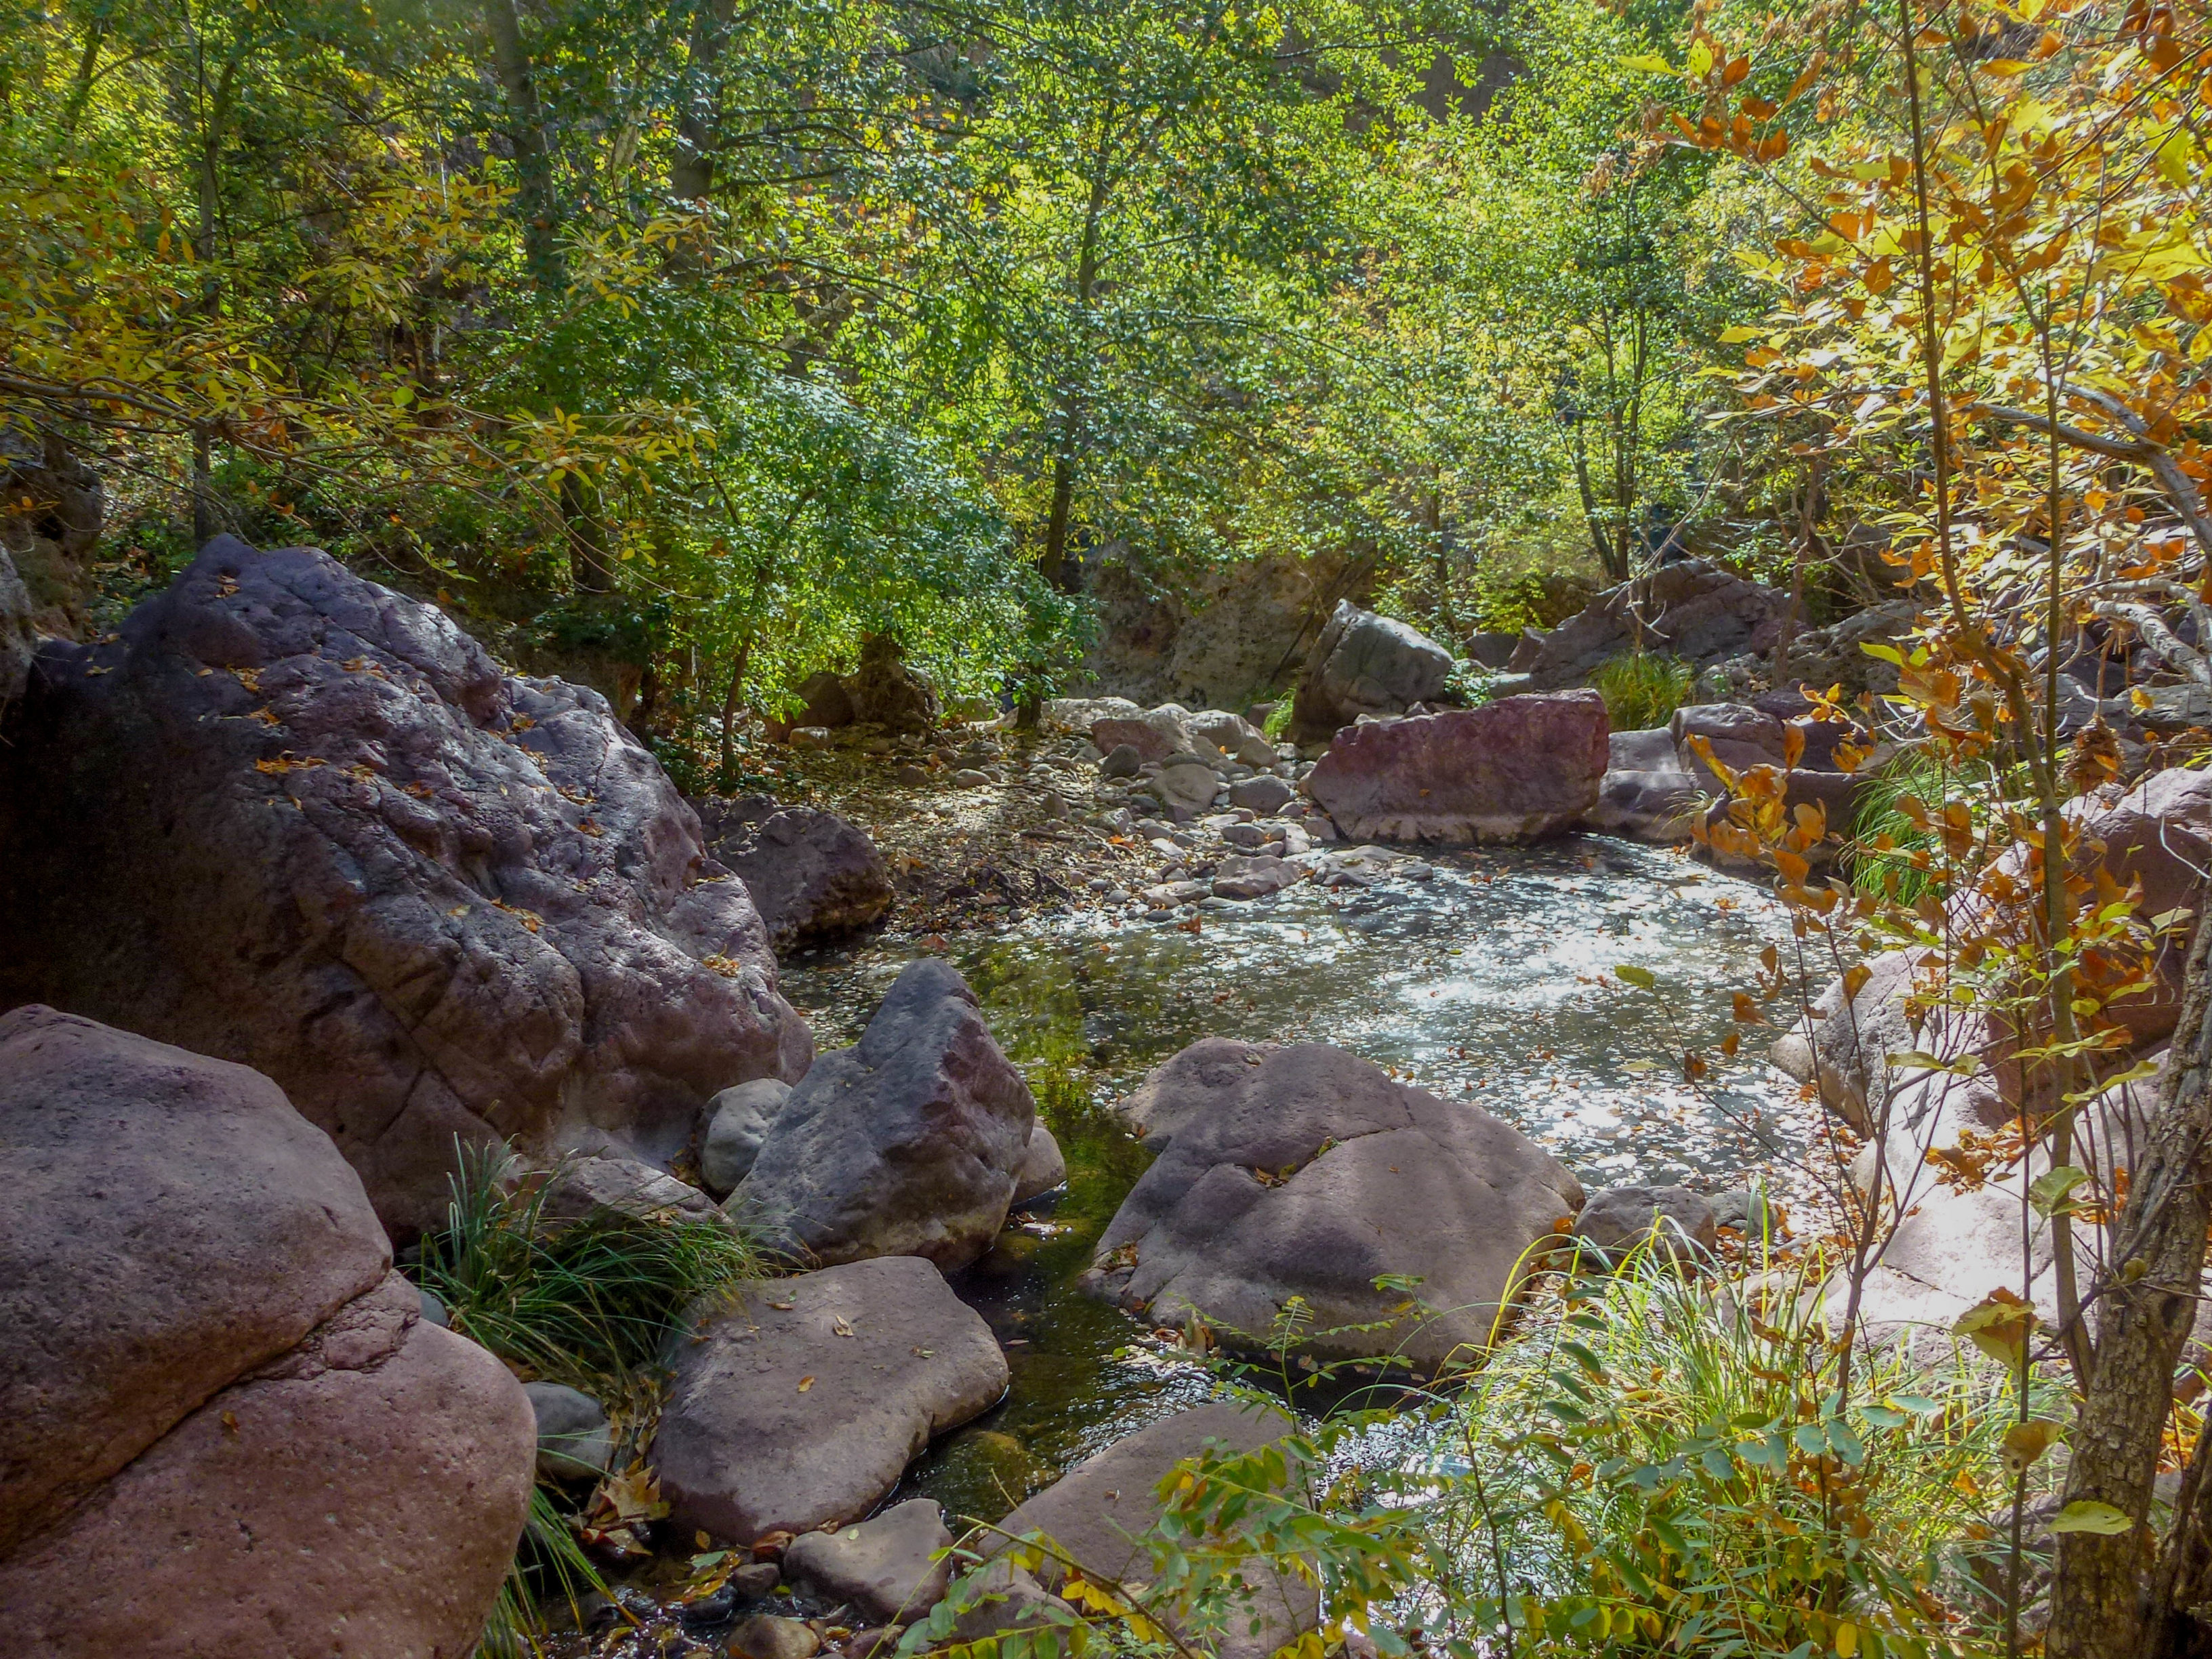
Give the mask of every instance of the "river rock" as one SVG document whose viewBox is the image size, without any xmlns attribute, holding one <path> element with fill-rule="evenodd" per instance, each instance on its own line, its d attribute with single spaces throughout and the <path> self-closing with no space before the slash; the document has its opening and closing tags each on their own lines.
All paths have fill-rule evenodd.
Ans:
<svg viewBox="0 0 2212 1659">
<path fill-rule="evenodd" d="M 1675 656 L 1700 667 L 1741 653 L 1771 650 L 1790 604 L 1788 595 L 1698 559 L 1675 562 L 1601 593 L 1588 607 L 1547 633 L 1526 635 L 1508 662 L 1511 672 L 1528 673 L 1539 690 L 1577 684 L 1608 659 L 1639 650 Z"/>
<path fill-rule="evenodd" d="M 1267 896 L 1306 878 L 1307 871 L 1280 858 L 1269 855 L 1246 856 L 1232 854 L 1223 859 L 1212 884 L 1212 896 L 1231 899 L 1251 899 Z"/>
<path fill-rule="evenodd" d="M 1022 1206 L 1066 1184 L 1068 1172 L 1064 1155 L 1050 1129 L 1040 1119 L 1034 1128 L 1016 1179 L 1012 1206 Z"/>
<path fill-rule="evenodd" d="M 1296 1425 L 1280 1410 L 1221 1400 L 1185 1409 L 1124 1437 L 1083 1461 L 1054 1485 L 1026 1500 L 1005 1518 L 982 1552 L 993 1556 L 1009 1547 L 1009 1537 L 1042 1534 L 1093 1580 L 1115 1583 L 1146 1582 L 1151 1578 L 1151 1556 L 1140 1542 L 1162 1515 L 1158 1489 L 1176 1466 L 1212 1446 L 1235 1454 L 1254 1450 L 1292 1432 Z M 1230 1610 L 1227 1628 L 1213 1636 L 1222 1659 L 1261 1659 L 1318 1624 L 1318 1595 L 1314 1588 L 1270 1573 L 1259 1575 L 1251 1606 Z M 1049 1559 L 1036 1572 L 1044 1586 L 1057 1589 L 1066 1579 L 1066 1568 Z M 1029 1623 L 1018 1600 L 999 1629 Z"/>
<path fill-rule="evenodd" d="M 608 1473 L 613 1453 L 613 1431 L 606 1413 L 598 1401 L 579 1389 L 556 1383 L 538 1381 L 523 1385 L 535 1416 L 537 1439 L 537 1470 L 541 1476 L 559 1480 L 594 1479 Z"/>
<path fill-rule="evenodd" d="M 1703 814 L 1707 795 L 1697 775 L 1682 763 L 1668 728 L 1609 733 L 1607 765 L 1596 800 L 1583 818 L 1588 829 L 1656 843 L 1686 842 Z"/>
<path fill-rule="evenodd" d="M 1125 741 L 1117 744 L 1101 760 L 1099 769 L 1102 775 L 1108 778 L 1131 778 L 1139 775 L 1143 763 L 1143 755 L 1135 744 Z"/>
<path fill-rule="evenodd" d="M 878 634 L 864 638 L 856 671 L 844 681 L 855 722 L 874 724 L 890 734 L 927 735 L 937 727 L 940 716 L 939 699 L 927 678 L 906 665 L 899 643 L 890 635 Z"/>
<path fill-rule="evenodd" d="M 987 1250 L 1003 1224 L 1035 1126 L 1035 1103 L 1025 1081 L 994 1042 L 974 994 L 957 971 L 941 959 L 923 957 L 904 969 L 856 1046 L 823 1055 L 793 1091 L 726 1206 L 732 1214 L 762 1225 L 781 1246 L 827 1264 L 878 1255 L 923 1255 L 949 1269 L 967 1264 Z"/>
<path fill-rule="evenodd" d="M 312 548 L 260 553 L 228 535 L 211 541 L 168 591 L 137 607 L 112 643 L 48 643 L 0 738 L 0 1004 L 45 1000 L 264 1072 L 355 1164 L 387 1226 L 404 1237 L 442 1222 L 455 1146 L 512 1139 L 530 1154 L 609 1135 L 656 1159 L 681 1149 L 706 1098 L 750 1076 L 799 1074 L 811 1054 L 806 1027 L 780 995 L 764 929 L 743 884 L 707 859 L 691 811 L 598 694 L 559 682 L 509 677 L 438 611 L 368 582 Z"/>
<path fill-rule="evenodd" d="M 1304 1349 L 1329 1357 L 1400 1353 L 1425 1368 L 1488 1336 L 1499 1306 L 1515 1295 L 1527 1268 L 1522 1254 L 1580 1209 L 1583 1191 L 1565 1168 L 1519 1133 L 1472 1103 L 1450 1103 L 1394 1081 L 1378 1066 L 1324 1044 L 1271 1048 L 1207 1038 L 1170 1058 L 1122 1109 L 1132 1127 L 1161 1149 L 1102 1237 L 1085 1287 L 1165 1326 L 1195 1315 L 1219 1325 L 1231 1345 L 1263 1344 L 1287 1300 L 1302 1297 L 1313 1316 Z M 1374 1287 L 1382 1274 L 1419 1275 L 1425 1311 L 1401 1311 L 1404 1295 Z M 1371 1321 L 1376 1330 L 1338 1329 Z"/>
<path fill-rule="evenodd" d="M 1296 798 L 1296 791 L 1290 782 L 1279 776 L 1263 775 L 1236 781 L 1230 786 L 1230 799 L 1232 805 L 1249 810 L 1266 817 L 1279 813 Z"/>
<path fill-rule="evenodd" d="M 894 897 L 889 869 L 867 834 L 836 813 L 803 807 L 781 807 L 769 796 L 753 795 L 732 800 L 706 799 L 695 800 L 708 854 L 743 880 L 777 952 L 802 949 L 848 937 L 882 921 Z"/>
<path fill-rule="evenodd" d="M 1717 1248 L 1717 1217 L 1712 1205 L 1702 1195 L 1680 1186 L 1627 1185 L 1592 1192 L 1576 1220 L 1575 1235 L 1593 1249 L 1616 1257 L 1652 1237 L 1656 1228 L 1659 1249 L 1678 1256 L 1692 1255 L 1686 1244 L 1708 1254 Z"/>
<path fill-rule="evenodd" d="M 821 1649 L 820 1635 L 807 1623 L 797 1619 L 758 1613 L 741 1620 L 732 1631 L 725 1644 L 726 1651 L 738 1659 L 811 1659 Z"/>
<path fill-rule="evenodd" d="M 700 1160 L 702 1178 L 708 1190 L 726 1196 L 750 1172 L 759 1149 L 792 1093 L 792 1085 L 774 1079 L 763 1079 L 722 1091 L 709 1103 L 704 1117 L 708 1127 L 702 1139 Z"/>
<path fill-rule="evenodd" d="M 1191 751 L 1194 739 L 1185 723 L 1185 711 L 1178 706 L 1168 703 L 1152 710 L 1103 715 L 1094 720 L 1090 728 L 1091 741 L 1103 752 L 1110 752 L 1125 745 L 1135 750 L 1139 763 L 1165 762 L 1170 756 Z"/>
<path fill-rule="evenodd" d="M 832 1532 L 815 1531 L 795 1540 L 785 1553 L 785 1572 L 829 1600 L 845 1603 L 878 1623 L 913 1624 L 942 1598 L 951 1575 L 950 1559 L 932 1559 L 953 1544 L 938 1503 L 930 1498 L 914 1498 L 889 1509 L 867 1522 Z"/>
<path fill-rule="evenodd" d="M 855 718 L 854 704 L 843 679 L 834 672 L 824 671 L 809 676 L 798 689 L 805 706 L 789 725 L 826 731 L 852 725 Z"/>
<path fill-rule="evenodd" d="M 581 1222 L 604 1211 L 641 1221 L 661 1222 L 678 1218 L 720 1223 L 724 1218 L 709 1197 L 701 1190 L 649 1164 L 618 1157 L 580 1156 L 564 1159 L 548 1176 L 539 1212 L 544 1220 L 560 1226 Z"/>
<path fill-rule="evenodd" d="M 781 1528 L 799 1533 L 866 1515 L 933 1436 L 981 1414 L 1003 1394 L 1009 1378 L 1006 1359 L 981 1316 L 961 1303 L 931 1263 L 915 1256 L 885 1256 L 774 1281 L 702 1323 L 677 1350 L 675 1370 L 651 1456 L 678 1525 L 744 1544 Z"/>
<path fill-rule="evenodd" d="M 1609 758 L 1606 708 L 1596 693 L 1585 691 L 1507 697 L 1475 708 L 1364 724 L 1344 732 L 1304 780 L 1303 787 L 1346 834 L 1358 839 L 1459 842 L 1528 840 L 1565 831 L 1594 807 Z"/>
<path fill-rule="evenodd" d="M 1307 658 L 1294 695 L 1291 736 L 1297 743 L 1327 742 L 1360 716 L 1399 714 L 1441 694 L 1455 665 L 1449 651 L 1408 625 L 1340 600 Z"/>
<path fill-rule="evenodd" d="M 1186 760 L 1165 766 L 1153 783 L 1164 806 L 1178 823 L 1188 823 L 1209 809 L 1223 783 L 1212 767 L 1200 761 Z"/>
<path fill-rule="evenodd" d="M 532 1483 L 536 1432 L 529 1401 L 507 1370 L 481 1348 L 422 1319 L 419 1292 L 389 1268 L 389 1249 L 356 1172 L 265 1077 L 35 1006 L 0 1018 L 0 1164 L 12 1206 L 0 1240 L 0 1306 L 11 1332 L 0 1375 L 9 1407 L 0 1433 L 0 1619 L 21 1651 L 82 1659 L 125 1653 L 253 1659 L 468 1651 L 474 1644 L 521 1533 Z"/>
</svg>

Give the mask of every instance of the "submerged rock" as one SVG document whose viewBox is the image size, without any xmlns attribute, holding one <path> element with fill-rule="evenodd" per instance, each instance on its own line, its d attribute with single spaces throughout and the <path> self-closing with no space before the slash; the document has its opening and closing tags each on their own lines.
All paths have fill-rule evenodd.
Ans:
<svg viewBox="0 0 2212 1659">
<path fill-rule="evenodd" d="M 1036 1104 L 1024 1079 L 994 1042 L 974 994 L 957 971 L 939 958 L 922 958 L 906 966 L 856 1046 L 823 1055 L 793 1091 L 727 1204 L 729 1213 L 763 1227 L 778 1245 L 823 1262 L 851 1261 L 878 1255 L 922 1255 L 950 1269 L 982 1255 L 1003 1225 L 1035 1127 Z"/>
<path fill-rule="evenodd" d="M 707 1320 L 677 1346 L 675 1370 L 651 1455 L 678 1526 L 744 1544 L 781 1528 L 799 1533 L 867 1514 L 932 1437 L 981 1414 L 1006 1391 L 1007 1363 L 981 1317 L 960 1302 L 932 1264 L 915 1256 L 887 1256 L 776 1280 Z"/>
<path fill-rule="evenodd" d="M 1195 1316 L 1217 1326 L 1231 1346 L 1264 1346 L 1291 1297 L 1301 1299 L 1310 1322 L 1296 1346 L 1330 1358 L 1400 1354 L 1426 1369 L 1487 1338 L 1500 1306 L 1513 1297 L 1528 1270 L 1527 1250 L 1552 1236 L 1583 1204 L 1582 1190 L 1568 1170 L 1525 1136 L 1472 1103 L 1452 1103 L 1395 1082 L 1378 1066 L 1324 1044 L 1264 1048 L 1211 1037 L 1184 1049 L 1157 1071 L 1122 1111 L 1158 1154 L 1103 1234 L 1085 1287 L 1165 1326 Z M 1418 1276 L 1419 1309 L 1401 1291 L 1376 1289 L 1379 1275 Z"/>
<path fill-rule="evenodd" d="M 1595 805 L 1609 760 L 1605 705 L 1595 693 L 1584 691 L 1505 698 L 1473 709 L 1367 723 L 1344 732 L 1304 781 L 1304 789 L 1344 833 L 1358 839 L 1455 842 L 1519 841 L 1560 833 L 1580 821 Z"/>
<path fill-rule="evenodd" d="M 264 1071 L 356 1165 L 386 1225 L 404 1238 L 442 1221 L 455 1146 L 513 1140 L 530 1154 L 614 1138 L 644 1157 L 665 1158 L 689 1140 L 699 1107 L 716 1091 L 754 1076 L 799 1074 L 812 1053 L 805 1026 L 780 995 L 764 929 L 743 884 L 707 859 L 691 811 L 594 691 L 508 676 L 440 611 L 362 580 L 316 549 L 261 552 L 221 536 L 167 589 L 135 611 L 113 644 L 47 644 L 0 738 L 0 1002 L 49 1001 Z"/>
<path fill-rule="evenodd" d="M 531 1404 L 508 1371 L 482 1348 L 422 1319 L 420 1294 L 396 1273 L 357 1175 L 269 1080 L 250 1071 L 39 1007 L 0 1018 L 0 1165 L 14 1208 L 0 1237 L 0 1305 L 11 1331 L 0 1376 L 9 1408 L 0 1425 L 0 1605 L 12 1643 L 61 1659 L 168 1653 L 261 1659 L 470 1651 L 511 1559 L 526 1513 L 537 1443 Z"/>
</svg>

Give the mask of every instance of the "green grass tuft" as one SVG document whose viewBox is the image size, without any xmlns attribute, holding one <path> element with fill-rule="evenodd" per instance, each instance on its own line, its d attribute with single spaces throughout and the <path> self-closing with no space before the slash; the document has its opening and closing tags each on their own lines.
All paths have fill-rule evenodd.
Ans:
<svg viewBox="0 0 2212 1659">
<path fill-rule="evenodd" d="M 1614 731 L 1644 730 L 1663 726 L 1691 696 L 1695 672 L 1690 664 L 1668 655 L 1637 652 L 1610 659 L 1592 673 L 1589 684 L 1605 701 L 1611 726 Z"/>
<path fill-rule="evenodd" d="M 539 1640 L 546 1626 L 538 1608 L 556 1597 L 567 1602 L 574 1616 L 584 1594 L 606 1591 L 606 1583 L 543 1486 L 533 1488 L 526 1529 L 475 1650 L 475 1659 L 532 1659 L 543 1651 Z"/>
</svg>

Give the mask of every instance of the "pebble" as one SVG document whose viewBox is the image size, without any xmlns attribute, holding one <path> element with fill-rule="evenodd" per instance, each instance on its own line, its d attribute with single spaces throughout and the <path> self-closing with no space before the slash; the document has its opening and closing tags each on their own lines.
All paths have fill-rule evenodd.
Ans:
<svg viewBox="0 0 2212 1659">
<path fill-rule="evenodd" d="M 954 772 L 951 781 L 956 787 L 967 788 L 981 787 L 988 784 L 992 781 L 985 772 L 971 768 L 966 768 Z"/>
</svg>

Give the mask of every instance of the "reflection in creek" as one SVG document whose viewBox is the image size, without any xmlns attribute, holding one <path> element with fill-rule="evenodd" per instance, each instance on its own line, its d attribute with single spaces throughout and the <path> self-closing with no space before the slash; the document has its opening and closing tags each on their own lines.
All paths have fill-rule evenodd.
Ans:
<svg viewBox="0 0 2212 1659">
<path fill-rule="evenodd" d="M 905 962 L 928 951 L 945 955 L 969 977 L 1003 1047 L 1030 1066 L 1071 1165 L 1070 1191 L 1053 1212 L 1011 1226 L 993 1254 L 955 1281 L 1007 1346 L 1014 1378 L 1006 1402 L 977 1423 L 942 1440 L 914 1468 L 898 1497 L 929 1493 L 957 1514 L 994 1519 L 1086 1454 L 1207 1392 L 1202 1370 L 1149 1346 L 1127 1317 L 1077 1292 L 1073 1282 L 1146 1158 L 1098 1112 L 1169 1054 L 1208 1034 L 1260 1042 L 1327 1041 L 1360 1054 L 1440 1096 L 1473 1100 L 1541 1141 L 1592 1187 L 1640 1181 L 1726 1185 L 1734 1173 L 1799 1150 L 1790 1089 L 1758 1058 L 1769 1034 L 1749 1032 L 1741 1062 L 1719 1062 L 1734 992 L 1754 988 L 1761 947 L 1786 939 L 1786 914 L 1765 891 L 1661 849 L 1585 836 L 1540 847 L 1441 854 L 1428 878 L 1332 890 L 1303 884 L 1267 901 L 1201 911 L 1199 931 L 1074 915 L 942 940 L 887 939 L 787 964 L 786 994 L 809 1013 L 823 1048 L 851 1042 Z M 1715 1062 L 1703 1097 L 1680 1080 L 1685 1049 Z M 1612 975 L 1624 963 L 1650 969 L 1664 997 L 1628 989 Z"/>
</svg>

